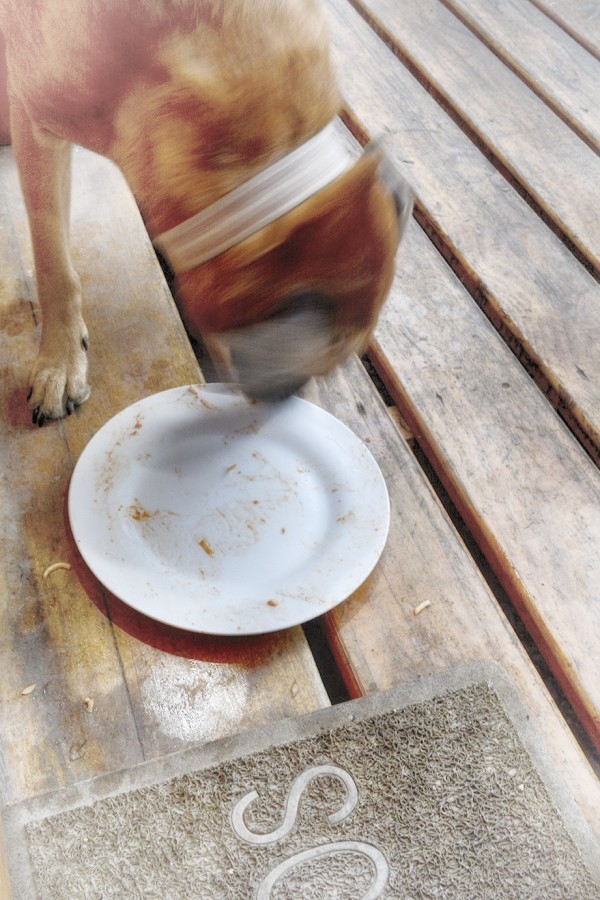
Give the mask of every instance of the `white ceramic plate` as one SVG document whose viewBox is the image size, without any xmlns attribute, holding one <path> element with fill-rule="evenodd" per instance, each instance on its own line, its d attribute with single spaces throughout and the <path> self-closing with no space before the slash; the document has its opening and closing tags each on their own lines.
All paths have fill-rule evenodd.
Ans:
<svg viewBox="0 0 600 900">
<path fill-rule="evenodd" d="M 365 445 L 340 421 L 312 404 L 295 397 L 278 404 L 253 403 L 224 385 L 189 386 L 154 394 L 120 412 L 93 437 L 78 460 L 70 483 L 68 508 L 73 535 L 86 564 L 113 594 L 143 614 L 178 628 L 221 635 L 258 634 L 296 625 L 322 614 L 348 597 L 372 571 L 385 545 L 389 524 L 389 498 L 381 472 Z"/>
</svg>

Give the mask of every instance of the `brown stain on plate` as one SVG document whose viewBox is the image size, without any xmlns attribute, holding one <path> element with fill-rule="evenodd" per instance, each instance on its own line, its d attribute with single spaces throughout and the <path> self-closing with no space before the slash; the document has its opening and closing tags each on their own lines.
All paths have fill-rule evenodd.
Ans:
<svg viewBox="0 0 600 900">
<path fill-rule="evenodd" d="M 204 538 L 198 541 L 199 546 L 203 549 L 206 554 L 210 556 L 214 556 L 214 550 L 207 540 Z"/>
<path fill-rule="evenodd" d="M 67 493 L 65 492 L 63 507 L 63 519 L 74 572 L 81 588 L 100 613 L 108 619 L 110 623 L 134 638 L 158 650 L 185 658 L 214 663 L 235 664 L 246 670 L 258 669 L 268 664 L 270 659 L 280 654 L 282 641 L 286 640 L 279 632 L 262 635 L 236 636 L 223 636 L 185 630 L 159 622 L 134 609 L 119 599 L 103 586 L 84 561 L 71 531 L 67 505 Z"/>
<path fill-rule="evenodd" d="M 129 433 L 130 436 L 136 436 L 141 429 L 143 425 L 143 416 L 140 412 L 136 417 L 132 430 Z"/>
<path fill-rule="evenodd" d="M 145 519 L 148 519 L 156 515 L 156 511 L 152 512 L 148 511 L 142 506 L 138 503 L 134 503 L 129 506 L 128 509 L 130 517 L 136 521 L 141 521 Z"/>
</svg>

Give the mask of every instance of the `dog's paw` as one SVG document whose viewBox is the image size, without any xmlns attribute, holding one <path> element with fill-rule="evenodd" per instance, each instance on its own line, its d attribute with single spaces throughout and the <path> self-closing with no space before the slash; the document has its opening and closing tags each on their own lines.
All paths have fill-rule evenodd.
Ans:
<svg viewBox="0 0 600 900">
<path fill-rule="evenodd" d="M 75 340 L 64 332 L 59 339 L 43 343 L 31 374 L 28 404 L 32 412 L 32 422 L 41 427 L 47 420 L 60 418 L 69 415 L 89 397 L 90 391 L 87 381 L 88 364 L 87 360 L 88 338 L 87 331 L 84 325 L 79 331 Z"/>
</svg>

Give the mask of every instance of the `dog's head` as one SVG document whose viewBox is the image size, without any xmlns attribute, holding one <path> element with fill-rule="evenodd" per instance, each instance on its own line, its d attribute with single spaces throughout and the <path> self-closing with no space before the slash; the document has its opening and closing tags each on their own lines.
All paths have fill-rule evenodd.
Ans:
<svg viewBox="0 0 600 900">
<path fill-rule="evenodd" d="M 278 212 L 276 216 L 212 255 L 177 264 L 163 238 L 203 216 L 267 169 L 284 161 L 323 133 L 329 136 L 341 104 L 330 59 L 326 29 L 315 4 L 272 4 L 273 12 L 281 16 L 276 25 L 261 14 L 259 3 L 225 4 L 238 11 L 213 27 L 195 28 L 163 46 L 156 73 L 148 73 L 120 104 L 111 154 L 126 174 L 158 247 L 164 249 L 176 273 L 179 304 L 190 330 L 202 336 L 223 378 L 240 382 L 250 395 L 265 397 L 288 394 L 314 375 L 325 374 L 352 352 L 366 346 L 392 281 L 396 250 L 412 206 L 412 194 L 376 148 L 367 151 L 348 169 L 347 161 L 323 183 L 312 169 L 319 187 Z M 340 141 L 326 137 L 325 152 Z M 290 168 L 290 185 L 298 172 Z"/>
<path fill-rule="evenodd" d="M 189 327 L 201 335 L 222 377 L 239 383 L 248 395 L 269 400 L 292 393 L 313 376 L 326 374 L 353 352 L 361 352 L 367 345 L 392 282 L 396 251 L 412 208 L 412 192 L 376 149 L 365 152 L 355 165 L 309 199 L 221 254 L 178 276 L 178 296 Z"/>
</svg>

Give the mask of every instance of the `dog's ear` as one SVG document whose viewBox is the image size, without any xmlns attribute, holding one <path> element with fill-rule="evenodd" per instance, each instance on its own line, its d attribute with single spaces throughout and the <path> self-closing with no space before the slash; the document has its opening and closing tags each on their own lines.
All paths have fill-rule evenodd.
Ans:
<svg viewBox="0 0 600 900">
<path fill-rule="evenodd" d="M 392 161 L 382 148 L 378 141 L 372 140 L 365 148 L 365 155 L 373 155 L 377 157 L 378 163 L 378 176 L 391 194 L 396 208 L 400 240 L 403 235 L 407 224 L 411 216 L 414 204 L 414 194 L 413 190 L 405 178 L 400 174 Z"/>
</svg>

